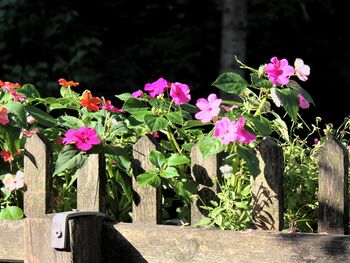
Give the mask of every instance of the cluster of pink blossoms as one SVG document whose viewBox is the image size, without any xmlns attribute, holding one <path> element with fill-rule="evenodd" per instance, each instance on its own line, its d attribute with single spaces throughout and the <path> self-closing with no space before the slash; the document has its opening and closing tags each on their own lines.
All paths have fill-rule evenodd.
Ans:
<svg viewBox="0 0 350 263">
<path fill-rule="evenodd" d="M 203 123 L 209 122 L 213 120 L 215 123 L 214 132 L 214 136 L 221 139 L 222 144 L 228 144 L 231 142 L 235 142 L 250 143 L 256 140 L 256 136 L 245 130 L 244 131 L 245 121 L 244 117 L 240 117 L 237 121 L 232 121 L 228 118 L 224 116 L 221 120 L 217 120 L 218 116 L 220 112 L 220 107 L 222 100 L 218 98 L 216 94 L 209 94 L 208 99 L 202 98 L 198 99 L 196 105 L 200 111 L 195 114 L 195 118 L 199 120 Z M 225 110 L 231 111 L 236 107 L 229 108 Z"/>
<path fill-rule="evenodd" d="M 190 101 L 191 100 L 190 89 L 188 85 L 177 82 L 171 83 L 164 79 L 165 78 L 160 77 L 159 79 L 154 82 L 150 83 L 148 83 L 144 86 L 144 90 L 149 92 L 150 97 L 153 98 L 164 93 L 166 89 L 170 88 L 170 96 L 176 105 L 180 105 Z M 141 97 L 143 96 L 143 92 L 141 90 L 137 90 L 131 94 L 131 97 L 136 98 Z"/>
<path fill-rule="evenodd" d="M 310 73 L 310 67 L 304 63 L 303 59 L 297 58 L 294 63 L 294 67 L 289 65 L 287 59 L 283 59 L 279 60 L 277 57 L 273 57 L 270 61 L 272 63 L 269 63 L 262 68 L 263 72 L 267 74 L 268 78 L 272 84 L 277 85 L 285 85 L 289 83 L 290 77 L 294 75 L 298 77 L 302 81 L 306 81 Z M 302 109 L 306 109 L 310 107 L 309 103 L 301 93 L 298 93 L 299 104 Z M 272 96 L 276 105 L 279 106 L 280 104 L 272 90 Z"/>
</svg>

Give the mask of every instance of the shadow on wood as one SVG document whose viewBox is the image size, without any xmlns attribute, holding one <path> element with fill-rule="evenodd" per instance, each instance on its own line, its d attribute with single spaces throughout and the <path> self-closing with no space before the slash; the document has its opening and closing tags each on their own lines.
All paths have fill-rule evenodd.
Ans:
<svg viewBox="0 0 350 263">
<path fill-rule="evenodd" d="M 136 263 L 140 263 L 147 262 L 132 244 L 120 233 L 116 230 L 113 224 L 109 224 L 105 223 L 102 228 L 104 234 L 102 237 L 102 262 L 107 263 L 121 262 Z M 144 237 L 139 237 L 142 238 Z"/>
</svg>

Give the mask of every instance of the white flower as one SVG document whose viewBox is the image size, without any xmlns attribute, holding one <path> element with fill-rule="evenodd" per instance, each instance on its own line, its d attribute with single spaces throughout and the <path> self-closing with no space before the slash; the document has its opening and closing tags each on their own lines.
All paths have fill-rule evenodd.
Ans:
<svg viewBox="0 0 350 263">
<path fill-rule="evenodd" d="M 223 165 L 225 166 L 222 166 L 219 168 L 222 173 L 223 177 L 228 178 L 226 177 L 231 177 L 232 175 L 233 168 L 232 167 L 228 165 Z"/>
</svg>

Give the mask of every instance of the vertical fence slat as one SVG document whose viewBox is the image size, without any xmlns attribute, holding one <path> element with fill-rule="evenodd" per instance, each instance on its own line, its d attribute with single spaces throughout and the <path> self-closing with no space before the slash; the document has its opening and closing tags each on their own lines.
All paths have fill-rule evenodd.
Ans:
<svg viewBox="0 0 350 263">
<path fill-rule="evenodd" d="M 191 207 L 191 223 L 193 224 L 197 222 L 205 216 L 207 216 L 208 212 L 200 207 L 204 205 L 210 205 L 210 200 L 215 200 L 217 190 L 213 183 L 213 179 L 218 173 L 219 168 L 220 164 L 218 155 L 208 157 L 204 158 L 199 148 L 199 142 L 191 149 L 191 172 L 193 180 L 198 184 L 198 190 L 196 195 L 194 198 L 193 203 Z"/>
<path fill-rule="evenodd" d="M 150 152 L 156 149 L 156 144 L 151 140 L 149 136 L 144 136 L 133 146 L 133 164 L 134 178 L 132 179 L 133 189 L 134 190 L 133 197 L 134 200 L 132 209 L 133 211 L 133 223 L 141 223 L 156 224 L 161 222 L 161 188 L 159 187 L 156 188 L 151 186 L 138 186 L 136 179 L 137 175 L 138 175 L 147 171 L 153 167 L 149 160 Z"/>
<path fill-rule="evenodd" d="M 252 186 L 253 200 L 253 221 L 256 227 L 260 229 L 270 230 L 274 230 L 278 231 L 283 229 L 283 164 L 283 151 L 271 137 L 266 137 L 260 144 L 258 154 L 260 173 L 255 179 Z"/>
<path fill-rule="evenodd" d="M 24 194 L 24 212 L 27 217 L 33 217 L 42 215 L 50 212 L 50 208 L 52 195 L 51 177 L 52 171 L 52 160 L 51 156 L 52 156 L 49 144 L 42 134 L 37 134 L 28 139 L 25 145 L 24 158 L 24 177 L 27 187 L 27 189 Z"/>
<path fill-rule="evenodd" d="M 104 154 L 90 154 L 84 165 L 77 172 L 77 209 L 83 211 L 94 211 L 105 212 L 105 192 L 106 182 L 105 167 Z"/>
<path fill-rule="evenodd" d="M 320 152 L 319 157 L 319 190 L 318 194 L 319 206 L 319 213 L 318 232 L 326 232 L 329 234 L 348 234 L 348 224 L 349 220 L 348 211 L 348 207 L 349 203 L 348 198 L 348 171 L 349 163 L 348 154 L 344 146 L 342 146 L 340 142 L 334 138 L 331 138 L 325 143 Z"/>
</svg>

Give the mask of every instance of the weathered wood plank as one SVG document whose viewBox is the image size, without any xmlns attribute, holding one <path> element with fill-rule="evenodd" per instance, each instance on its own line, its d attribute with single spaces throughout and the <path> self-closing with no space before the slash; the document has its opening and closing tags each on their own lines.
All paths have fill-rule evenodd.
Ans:
<svg viewBox="0 0 350 263">
<path fill-rule="evenodd" d="M 10 221 L 0 220 L 0 262 L 5 261 L 24 260 L 24 237 L 23 233 L 24 225 L 24 221 L 22 220 Z"/>
<path fill-rule="evenodd" d="M 105 167 L 104 154 L 90 154 L 84 165 L 77 172 L 77 209 L 83 211 L 94 211 L 105 212 L 105 194 L 106 182 Z"/>
<path fill-rule="evenodd" d="M 215 263 L 235 262 L 254 263 L 260 262 L 277 263 L 286 262 L 290 263 L 313 262 L 321 263 L 338 262 L 346 262 L 350 257 L 350 237 L 339 235 L 324 235 L 295 233 L 291 234 L 276 232 L 255 230 L 250 232 L 240 232 L 209 229 L 201 229 L 189 227 L 181 227 L 161 225 L 127 224 L 114 224 L 115 231 L 111 230 L 111 225 L 104 223 L 103 254 L 108 255 L 103 262 L 147 262 L 151 263 L 164 262 L 170 263 L 187 262 L 194 263 L 198 262 Z"/>
<path fill-rule="evenodd" d="M 27 189 L 24 194 L 24 212 L 27 217 L 33 217 L 42 215 L 50 212 L 52 199 L 52 187 L 51 183 L 52 167 L 51 165 L 52 155 L 48 142 L 42 134 L 37 134 L 28 139 L 25 145 L 24 158 L 24 179 L 26 183 Z"/>
<path fill-rule="evenodd" d="M 191 149 L 191 175 L 193 179 L 198 185 L 198 189 L 196 195 L 193 199 L 193 203 L 191 207 L 191 223 L 194 224 L 204 217 L 208 215 L 208 211 L 200 207 L 204 205 L 210 206 L 210 200 L 217 200 L 216 194 L 217 190 L 212 178 L 216 177 L 219 173 L 220 161 L 218 155 L 208 157 L 204 158 L 199 148 L 199 142 Z"/>
<path fill-rule="evenodd" d="M 30 263 L 46 262 L 55 263 L 99 263 L 101 258 L 101 252 L 100 247 L 101 241 L 102 217 L 86 216 L 75 218 L 69 220 L 70 245 L 68 251 L 57 250 L 51 247 L 51 223 L 53 215 L 48 215 L 41 218 L 29 218 L 25 219 L 24 228 L 25 237 L 24 238 L 24 254 L 25 262 Z"/>
<path fill-rule="evenodd" d="M 340 142 L 334 138 L 331 138 L 325 143 L 320 152 L 319 157 L 319 190 L 318 194 L 319 206 L 319 213 L 318 232 L 326 232 L 330 234 L 348 234 L 349 230 L 348 229 L 349 218 L 348 211 L 349 204 L 348 197 L 348 173 L 349 161 L 348 154 L 344 146 L 342 146 Z"/>
<path fill-rule="evenodd" d="M 144 136 L 133 146 L 133 166 L 134 176 L 132 180 L 134 195 L 133 199 L 134 199 L 132 210 L 133 210 L 133 222 L 138 223 L 143 223 L 156 224 L 161 222 L 161 187 L 143 186 L 141 187 L 137 185 L 136 176 L 147 171 L 153 167 L 149 160 L 150 152 L 156 149 L 156 143 L 148 136 Z"/>
<path fill-rule="evenodd" d="M 260 170 L 261 172 L 255 179 L 252 186 L 253 202 L 253 222 L 257 228 L 267 230 L 275 230 L 280 231 L 283 227 L 283 168 L 283 151 L 271 137 L 266 137 L 259 145 L 258 157 Z"/>
</svg>

